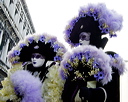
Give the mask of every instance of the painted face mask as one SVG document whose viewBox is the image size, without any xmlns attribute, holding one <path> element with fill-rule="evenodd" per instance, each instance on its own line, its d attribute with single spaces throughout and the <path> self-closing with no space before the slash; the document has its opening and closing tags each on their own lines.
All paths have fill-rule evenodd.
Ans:
<svg viewBox="0 0 128 102">
<path fill-rule="evenodd" d="M 35 67 L 41 67 L 43 65 L 45 61 L 45 57 L 38 53 L 33 53 L 31 57 L 32 65 Z"/>
<path fill-rule="evenodd" d="M 80 45 L 89 45 L 90 41 L 90 36 L 91 34 L 86 32 L 82 32 L 79 36 L 79 41 Z"/>
</svg>

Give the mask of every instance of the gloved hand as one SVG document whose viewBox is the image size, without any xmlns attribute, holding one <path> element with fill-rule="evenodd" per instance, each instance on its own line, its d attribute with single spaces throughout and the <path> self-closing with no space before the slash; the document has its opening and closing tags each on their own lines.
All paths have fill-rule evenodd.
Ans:
<svg viewBox="0 0 128 102">
<path fill-rule="evenodd" d="M 87 99 L 88 101 L 89 102 L 104 102 L 105 98 L 106 98 L 105 94 L 106 94 L 102 88 L 93 88 L 81 87 L 80 90 L 79 96 L 82 100 L 82 102 L 86 102 Z"/>
<path fill-rule="evenodd" d="M 91 95 L 91 91 L 90 88 L 85 87 L 81 87 L 80 90 L 79 97 L 83 100 L 81 101 L 89 100 Z"/>
</svg>

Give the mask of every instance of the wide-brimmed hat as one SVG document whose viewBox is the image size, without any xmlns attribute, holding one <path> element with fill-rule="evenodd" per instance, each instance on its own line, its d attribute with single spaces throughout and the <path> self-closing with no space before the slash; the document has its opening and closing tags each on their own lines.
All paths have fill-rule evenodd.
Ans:
<svg viewBox="0 0 128 102">
<path fill-rule="evenodd" d="M 74 47 L 79 45 L 79 36 L 81 32 L 89 32 L 91 33 L 90 38 L 90 43 L 91 45 L 95 45 L 97 47 L 104 47 L 107 42 L 108 39 L 101 40 L 101 36 L 109 33 L 110 37 L 116 36 L 116 33 L 114 32 L 121 30 L 122 26 L 122 22 L 123 20 L 122 16 L 118 14 L 113 10 L 109 10 L 106 6 L 105 4 L 101 3 L 98 4 L 89 4 L 85 7 L 81 7 L 80 11 L 79 12 L 78 16 L 74 17 L 69 23 L 70 24 L 66 26 L 65 35 L 65 39 L 70 45 Z"/>
<path fill-rule="evenodd" d="M 61 61 L 62 59 L 63 54 L 66 52 L 66 49 L 62 43 L 58 41 L 56 37 L 54 36 L 49 35 L 44 33 L 45 34 L 34 34 L 26 36 L 24 40 L 21 41 L 14 47 L 13 48 L 9 53 L 8 56 L 9 61 L 13 64 L 15 64 L 19 62 L 24 62 L 31 61 L 32 52 L 33 53 L 38 53 L 45 57 L 47 61 L 48 60 L 57 61 Z"/>
</svg>

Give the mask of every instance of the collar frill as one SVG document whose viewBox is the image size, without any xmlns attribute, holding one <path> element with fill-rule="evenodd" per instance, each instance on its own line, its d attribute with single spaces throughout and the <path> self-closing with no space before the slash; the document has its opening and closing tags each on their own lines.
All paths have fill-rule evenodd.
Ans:
<svg viewBox="0 0 128 102">
<path fill-rule="evenodd" d="M 19 102 L 19 100 L 15 92 L 13 84 L 11 80 L 11 75 L 17 71 L 20 70 L 24 69 L 22 67 L 22 63 L 19 63 L 15 65 L 14 66 L 12 69 L 8 70 L 8 76 L 1 82 L 3 87 L 0 91 L 0 102 L 6 102 L 8 100 L 13 100 L 13 102 Z"/>
<path fill-rule="evenodd" d="M 55 64 L 57 65 L 53 65 L 50 69 L 49 67 L 49 73 L 45 76 L 47 77 L 44 82 L 42 87 L 43 93 L 43 97 L 46 102 L 62 102 L 61 97 L 63 89 L 64 83 L 65 81 L 61 79 L 61 78 L 59 74 L 59 66 L 60 68 L 59 64 Z"/>
</svg>

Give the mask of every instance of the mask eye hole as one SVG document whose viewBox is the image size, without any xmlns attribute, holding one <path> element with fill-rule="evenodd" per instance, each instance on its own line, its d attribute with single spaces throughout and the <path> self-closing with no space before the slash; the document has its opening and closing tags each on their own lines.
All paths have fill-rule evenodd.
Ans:
<svg viewBox="0 0 128 102">
<path fill-rule="evenodd" d="M 32 54 L 31 58 L 37 58 L 35 59 L 43 58 L 42 55 L 38 54 Z"/>
<path fill-rule="evenodd" d="M 37 55 L 36 57 L 37 59 L 41 58 L 41 55 Z"/>
<path fill-rule="evenodd" d="M 86 35 L 81 35 L 80 38 L 82 40 L 86 40 Z"/>
<path fill-rule="evenodd" d="M 81 40 L 84 40 L 89 41 L 90 39 L 90 33 L 82 32 L 79 36 L 80 41 Z"/>
</svg>

